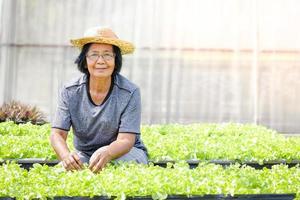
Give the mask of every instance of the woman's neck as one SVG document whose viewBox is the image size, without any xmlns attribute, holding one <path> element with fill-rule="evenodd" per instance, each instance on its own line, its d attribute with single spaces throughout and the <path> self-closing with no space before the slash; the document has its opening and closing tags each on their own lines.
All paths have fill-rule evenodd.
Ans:
<svg viewBox="0 0 300 200">
<path fill-rule="evenodd" d="M 94 93 L 104 93 L 108 91 L 111 85 L 111 76 L 107 77 L 100 77 L 102 78 L 94 77 L 90 76 L 89 79 L 90 77 L 89 83 L 89 87 L 90 91 L 92 91 Z"/>
</svg>

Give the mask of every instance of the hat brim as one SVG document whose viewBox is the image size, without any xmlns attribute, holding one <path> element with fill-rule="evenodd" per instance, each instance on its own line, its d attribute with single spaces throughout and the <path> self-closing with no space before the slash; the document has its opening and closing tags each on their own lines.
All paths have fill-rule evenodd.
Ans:
<svg viewBox="0 0 300 200">
<path fill-rule="evenodd" d="M 109 38 L 99 37 L 83 37 L 85 38 L 74 39 L 70 40 L 71 44 L 76 47 L 80 49 L 82 49 L 85 44 L 92 43 L 98 43 L 109 44 L 114 45 L 120 48 L 121 52 L 121 54 L 128 54 L 133 53 L 133 52 L 135 48 L 133 44 L 129 42 L 122 40 Z"/>
</svg>

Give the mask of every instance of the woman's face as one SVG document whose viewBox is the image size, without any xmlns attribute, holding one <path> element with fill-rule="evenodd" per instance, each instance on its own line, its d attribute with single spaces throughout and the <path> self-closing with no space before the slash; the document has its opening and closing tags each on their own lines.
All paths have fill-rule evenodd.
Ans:
<svg viewBox="0 0 300 200">
<path fill-rule="evenodd" d="M 115 66 L 115 55 L 113 51 L 113 46 L 108 44 L 99 44 L 95 43 L 90 46 L 86 56 L 87 65 L 90 76 L 99 77 L 107 77 L 111 76 L 114 70 Z"/>
</svg>

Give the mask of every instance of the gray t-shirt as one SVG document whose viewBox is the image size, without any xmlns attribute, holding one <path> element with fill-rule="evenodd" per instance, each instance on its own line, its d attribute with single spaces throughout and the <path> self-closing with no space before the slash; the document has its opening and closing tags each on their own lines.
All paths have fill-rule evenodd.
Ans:
<svg viewBox="0 0 300 200">
<path fill-rule="evenodd" d="M 92 100 L 89 93 L 89 79 L 87 75 L 84 75 L 74 80 L 67 84 L 61 89 L 56 113 L 52 123 L 52 127 L 68 131 L 72 125 L 74 135 L 74 145 L 76 149 L 90 155 L 100 147 L 107 145 L 116 140 L 118 133 L 121 132 L 136 134 L 136 140 L 134 146 L 143 150 L 147 153 L 146 147 L 141 140 L 140 135 L 141 107 L 141 100 L 139 88 L 134 84 L 120 74 L 116 74 L 112 79 L 111 87 L 109 92 L 103 103 L 100 105 L 95 105 Z"/>
</svg>

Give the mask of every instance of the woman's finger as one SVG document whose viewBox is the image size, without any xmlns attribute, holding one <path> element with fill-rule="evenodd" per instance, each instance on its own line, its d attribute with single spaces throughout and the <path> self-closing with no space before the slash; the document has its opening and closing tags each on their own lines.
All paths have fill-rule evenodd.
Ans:
<svg viewBox="0 0 300 200">
<path fill-rule="evenodd" d="M 99 157 L 99 156 L 92 155 L 91 159 L 90 160 L 89 169 L 92 170 L 95 165 L 96 165 L 100 158 Z"/>
<path fill-rule="evenodd" d="M 69 166 L 70 166 L 72 170 L 80 170 L 81 168 L 79 164 L 78 164 L 76 160 L 73 156 L 72 154 L 69 158 Z"/>
</svg>

